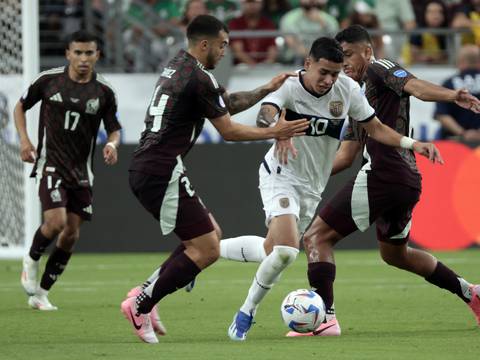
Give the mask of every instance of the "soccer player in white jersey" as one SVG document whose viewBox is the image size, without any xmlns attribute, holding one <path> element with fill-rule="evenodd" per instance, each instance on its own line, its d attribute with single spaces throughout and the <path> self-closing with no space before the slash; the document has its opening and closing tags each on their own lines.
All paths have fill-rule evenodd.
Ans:
<svg viewBox="0 0 480 360">
<path fill-rule="evenodd" d="M 345 75 L 341 73 L 344 55 L 340 44 L 332 38 L 322 37 L 315 41 L 305 62 L 305 69 L 298 71 L 299 76 L 286 81 L 282 87 L 264 99 L 257 121 L 258 126 L 270 126 L 282 108 L 286 108 L 286 120 L 309 118 L 310 124 L 305 136 L 293 139 L 293 146 L 299 152 L 285 164 L 281 160 L 286 154 L 275 154 L 275 145 L 268 151 L 259 169 L 260 189 L 268 227 L 268 232 L 264 244 L 268 254 L 260 264 L 245 301 L 236 314 L 228 330 L 229 337 L 233 340 L 241 341 L 245 340 L 260 302 L 279 278 L 284 269 L 295 260 L 298 253 L 300 235 L 311 220 L 331 172 L 334 158 L 340 142 L 340 135 L 343 124 L 348 116 L 357 120 L 373 139 L 390 146 L 410 148 L 434 161 L 443 162 L 437 149 L 430 143 L 415 142 L 410 138 L 403 136 L 381 123 L 357 83 Z M 222 240 L 221 245 L 221 255 L 228 257 L 228 240 Z M 258 237 L 253 237 L 252 241 L 258 242 Z"/>
</svg>

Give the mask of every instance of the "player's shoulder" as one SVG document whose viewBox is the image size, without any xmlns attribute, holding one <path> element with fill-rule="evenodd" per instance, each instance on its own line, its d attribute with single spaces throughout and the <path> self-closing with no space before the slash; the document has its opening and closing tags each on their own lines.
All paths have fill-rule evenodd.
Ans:
<svg viewBox="0 0 480 360">
<path fill-rule="evenodd" d="M 359 84 L 354 80 L 342 72 L 343 73 L 340 73 L 336 82 L 335 83 L 336 88 L 343 92 L 348 93 L 346 94 L 351 93 L 352 90 L 359 88 Z"/>
<path fill-rule="evenodd" d="M 34 83 L 41 81 L 44 81 L 61 76 L 64 74 L 66 69 L 64 65 L 61 67 L 54 68 L 47 70 L 46 70 L 38 74 L 36 78 L 31 82 Z"/>
<path fill-rule="evenodd" d="M 369 64 L 368 71 L 369 74 L 375 74 L 383 76 L 387 75 L 391 75 L 397 78 L 405 78 L 411 76 L 410 72 L 403 67 L 403 66 L 396 62 L 386 59 L 376 59 Z"/>
<path fill-rule="evenodd" d="M 218 82 L 213 74 L 202 65 L 202 64 L 198 63 L 194 72 L 195 72 L 197 81 L 201 83 L 206 85 L 207 84 L 211 86 L 216 89 L 220 89 L 222 87 L 221 86 Z"/>
<path fill-rule="evenodd" d="M 95 81 L 108 93 L 115 95 L 116 93 L 114 88 L 111 84 L 102 74 L 98 73 L 96 73 Z"/>
</svg>

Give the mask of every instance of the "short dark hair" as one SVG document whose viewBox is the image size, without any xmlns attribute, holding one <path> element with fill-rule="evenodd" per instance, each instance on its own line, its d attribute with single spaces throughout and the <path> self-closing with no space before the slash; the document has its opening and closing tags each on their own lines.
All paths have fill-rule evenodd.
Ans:
<svg viewBox="0 0 480 360">
<path fill-rule="evenodd" d="M 337 33 L 335 39 L 340 43 L 345 42 L 350 44 L 362 42 L 366 42 L 371 45 L 372 41 L 370 36 L 368 32 L 363 26 L 359 25 L 352 25 Z"/>
<path fill-rule="evenodd" d="M 335 39 L 327 37 L 320 37 L 313 42 L 309 55 L 314 61 L 318 61 L 319 59 L 323 58 L 330 61 L 338 63 L 343 63 L 344 54 L 342 49 L 339 43 Z"/>
<path fill-rule="evenodd" d="M 213 16 L 209 15 L 199 15 L 193 19 L 187 27 L 187 39 L 190 41 L 198 41 L 202 37 L 207 37 L 212 38 L 218 36 L 219 32 L 222 30 L 229 34 L 228 27 L 224 23 Z"/>
<path fill-rule="evenodd" d="M 65 44 L 65 49 L 69 49 L 71 43 L 76 42 L 84 43 L 91 42 L 95 42 L 98 48 L 99 46 L 97 37 L 88 32 L 84 30 L 80 30 L 70 34 L 67 38 Z"/>
</svg>

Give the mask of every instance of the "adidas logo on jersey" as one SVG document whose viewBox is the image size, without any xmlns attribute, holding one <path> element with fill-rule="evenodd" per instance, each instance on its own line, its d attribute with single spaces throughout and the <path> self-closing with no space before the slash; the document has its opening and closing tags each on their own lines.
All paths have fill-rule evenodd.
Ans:
<svg viewBox="0 0 480 360">
<path fill-rule="evenodd" d="M 57 102 L 63 102 L 63 100 L 61 95 L 58 91 L 56 94 L 52 95 L 49 99 L 49 100 Z"/>
</svg>

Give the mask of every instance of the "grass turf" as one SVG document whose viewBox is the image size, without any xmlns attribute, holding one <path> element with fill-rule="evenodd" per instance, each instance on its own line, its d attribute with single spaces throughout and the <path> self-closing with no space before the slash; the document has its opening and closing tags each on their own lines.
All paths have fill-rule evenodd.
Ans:
<svg viewBox="0 0 480 360">
<path fill-rule="evenodd" d="M 181 290 L 163 300 L 160 305 L 160 315 L 168 330 L 167 336 L 160 338 L 160 344 L 152 345 L 141 343 L 119 311 L 119 305 L 127 291 L 147 277 L 164 258 L 165 254 L 74 255 L 67 270 L 52 290 L 50 297 L 51 302 L 60 308 L 55 313 L 30 310 L 26 303 L 27 299 L 19 282 L 21 261 L 0 260 L 0 359 L 196 359 L 344 359 L 478 359 L 480 351 L 480 332 L 470 311 L 457 297 L 446 291 L 436 288 L 417 276 L 389 267 L 381 262 L 376 251 L 337 251 L 336 309 L 343 333 L 341 337 L 285 338 L 286 329 L 280 318 L 279 307 L 284 296 L 291 290 L 308 287 L 305 257 L 302 253 L 262 303 L 247 341 L 241 343 L 231 342 L 225 334 L 234 314 L 242 303 L 258 264 L 246 264 L 222 260 L 201 274 L 193 292 L 189 294 Z M 467 251 L 437 254 L 442 261 L 470 281 L 479 282 L 478 265 L 480 261 L 480 253 L 477 248 Z"/>
</svg>

